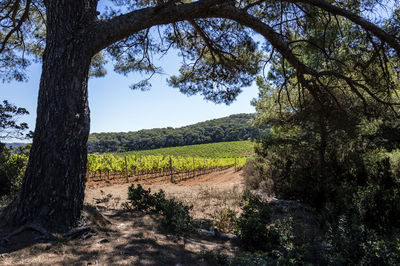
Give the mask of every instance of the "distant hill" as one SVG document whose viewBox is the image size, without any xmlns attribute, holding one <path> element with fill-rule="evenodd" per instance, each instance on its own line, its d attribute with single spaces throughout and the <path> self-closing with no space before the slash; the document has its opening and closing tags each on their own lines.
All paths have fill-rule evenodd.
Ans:
<svg viewBox="0 0 400 266">
<path fill-rule="evenodd" d="M 251 120 L 255 118 L 255 114 L 235 114 L 227 117 L 206 121 L 183 127 L 177 128 L 170 127 L 166 128 L 147 129 L 133 132 L 122 133 L 94 133 L 90 134 L 88 142 L 88 152 L 114 152 L 133 151 L 153 149 L 189 145 L 231 141 L 245 140 L 258 137 L 262 130 L 252 127 Z"/>
<path fill-rule="evenodd" d="M 27 143 L 20 143 L 14 142 L 12 143 L 5 143 L 6 147 L 9 148 L 16 148 L 22 146 L 27 145 Z"/>
</svg>

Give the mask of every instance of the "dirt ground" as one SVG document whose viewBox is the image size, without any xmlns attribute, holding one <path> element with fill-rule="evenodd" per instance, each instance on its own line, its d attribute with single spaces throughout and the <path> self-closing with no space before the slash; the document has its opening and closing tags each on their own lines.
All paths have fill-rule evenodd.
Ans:
<svg viewBox="0 0 400 266">
<path fill-rule="evenodd" d="M 163 189 L 168 197 L 174 197 L 188 204 L 193 205 L 192 216 L 205 229 L 213 227 L 219 211 L 224 208 L 229 208 L 238 213 L 239 203 L 243 187 L 241 173 L 231 168 L 220 172 L 216 172 L 175 183 L 171 183 L 168 177 L 162 177 L 150 180 L 134 181 L 125 184 L 98 182 L 91 182 L 87 184 L 85 203 L 85 210 L 86 222 L 93 230 L 76 239 L 68 240 L 60 238 L 54 241 L 41 243 L 34 239 L 41 235 L 37 232 L 27 230 L 11 238 L 9 243 L 0 246 L 0 265 L 89 265 L 93 264 L 104 265 L 208 265 L 199 254 L 204 250 L 220 250 L 225 253 L 232 254 L 238 250 L 234 240 L 224 240 L 210 236 L 205 236 L 195 233 L 183 239 L 172 237 L 160 231 L 158 217 L 151 215 L 136 212 L 132 213 L 123 209 L 123 204 L 127 199 L 128 186 L 141 183 L 144 188 L 150 188 L 154 192 Z M 0 230 L 0 239 L 11 231 L 3 226 Z"/>
</svg>

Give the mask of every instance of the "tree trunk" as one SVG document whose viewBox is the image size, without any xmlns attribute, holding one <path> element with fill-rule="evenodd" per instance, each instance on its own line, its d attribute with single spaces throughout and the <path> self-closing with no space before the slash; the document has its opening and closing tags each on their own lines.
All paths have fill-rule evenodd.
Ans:
<svg viewBox="0 0 400 266">
<path fill-rule="evenodd" d="M 89 43 L 85 43 L 85 36 L 78 36 L 79 28 L 86 25 L 95 19 L 97 0 L 85 0 L 83 1 L 45 1 L 47 10 L 47 35 L 39 93 L 36 126 L 30 156 L 20 194 L 16 199 L 5 211 L 5 217 L 8 222 L 15 225 L 35 222 L 52 231 L 63 232 L 76 225 L 83 207 L 84 193 L 86 178 L 87 142 L 90 126 L 88 99 L 88 74 L 92 53 Z"/>
</svg>

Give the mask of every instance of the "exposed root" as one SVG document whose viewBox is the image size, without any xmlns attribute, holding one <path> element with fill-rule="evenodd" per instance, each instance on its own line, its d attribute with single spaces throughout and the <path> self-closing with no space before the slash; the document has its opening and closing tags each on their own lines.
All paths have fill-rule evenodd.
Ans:
<svg viewBox="0 0 400 266">
<path fill-rule="evenodd" d="M 55 236 L 55 235 L 46 230 L 45 228 L 40 225 L 36 223 L 31 223 L 22 226 L 17 229 L 8 235 L 1 239 L 0 240 L 0 246 L 10 242 L 10 239 L 26 230 L 31 230 L 39 232 L 42 235 L 39 237 L 35 239 L 37 240 L 48 240 L 53 241 L 61 238 Z M 85 227 L 75 229 L 61 235 L 64 239 L 68 240 L 75 239 L 79 237 L 85 238 L 85 239 L 90 237 L 95 234 L 95 232 L 92 228 L 88 226 L 83 226 Z"/>
<path fill-rule="evenodd" d="M 38 232 L 42 234 L 42 238 L 41 236 L 40 239 L 53 240 L 57 239 L 56 238 L 53 234 L 46 230 L 45 228 L 38 224 L 34 223 L 30 223 L 22 226 L 17 229 L 2 239 L 0 241 L 0 246 L 9 242 L 10 238 L 21 233 L 26 230 L 33 230 Z"/>
<path fill-rule="evenodd" d="M 181 240 L 182 240 L 186 243 L 188 243 L 200 246 L 204 248 L 219 249 L 223 249 L 223 247 L 216 245 L 210 244 L 206 244 L 185 238 L 181 236 L 177 238 Z M 176 236 L 172 235 L 167 235 L 168 238 L 175 238 L 176 240 Z"/>
<path fill-rule="evenodd" d="M 201 246 L 201 247 L 205 248 L 218 249 L 222 249 L 222 247 L 217 245 L 207 244 L 202 243 L 195 241 L 185 238 L 183 238 L 183 241 L 186 243 L 188 243 Z"/>
<path fill-rule="evenodd" d="M 218 231 L 217 230 L 211 231 L 203 229 L 199 229 L 198 231 L 199 233 L 204 235 L 211 236 L 223 239 L 237 239 L 237 236 L 235 235 L 229 234 L 225 234 L 221 233 Z"/>
<path fill-rule="evenodd" d="M 85 227 L 75 229 L 62 235 L 64 237 L 62 238 L 70 239 L 74 239 L 82 236 L 89 233 L 93 233 L 93 232 L 92 228 L 88 226 L 83 226 Z"/>
</svg>

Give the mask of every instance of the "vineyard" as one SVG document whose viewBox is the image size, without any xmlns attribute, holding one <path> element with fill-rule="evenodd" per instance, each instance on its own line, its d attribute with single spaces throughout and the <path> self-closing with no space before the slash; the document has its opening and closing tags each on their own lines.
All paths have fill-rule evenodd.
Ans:
<svg viewBox="0 0 400 266">
<path fill-rule="evenodd" d="M 254 154 L 254 144 L 250 141 L 234 141 L 230 142 L 224 142 L 204 144 L 172 147 L 156 149 L 136 151 L 125 152 L 121 153 L 116 153 L 117 156 L 132 156 L 130 155 L 140 156 L 155 155 L 172 156 L 179 157 L 177 156 L 188 157 L 198 157 L 211 158 L 246 157 Z"/>
<path fill-rule="evenodd" d="M 129 181 L 129 177 L 137 177 L 138 179 L 151 178 L 163 176 L 169 176 L 172 182 L 216 171 L 225 169 L 229 167 L 235 167 L 236 170 L 240 170 L 246 164 L 246 157 L 230 158 L 219 158 L 191 157 L 175 156 L 153 155 L 140 156 L 134 155 L 128 155 L 124 156 L 109 154 L 96 155 L 95 153 L 88 156 L 87 172 L 88 180 L 105 180 L 125 178 Z"/>
<path fill-rule="evenodd" d="M 235 141 L 231 142 L 226 142 L 206 144 L 183 146 L 131 152 L 119 153 L 89 154 L 87 164 L 87 181 L 95 181 L 117 179 L 125 179 L 127 183 L 130 178 L 144 179 L 165 176 L 169 178 L 173 182 L 216 171 L 223 170 L 230 167 L 235 167 L 236 172 L 245 166 L 246 161 L 246 157 L 254 153 L 254 146 L 252 142 L 248 141 Z M 28 156 L 14 155 L 14 157 L 27 162 Z"/>
</svg>

